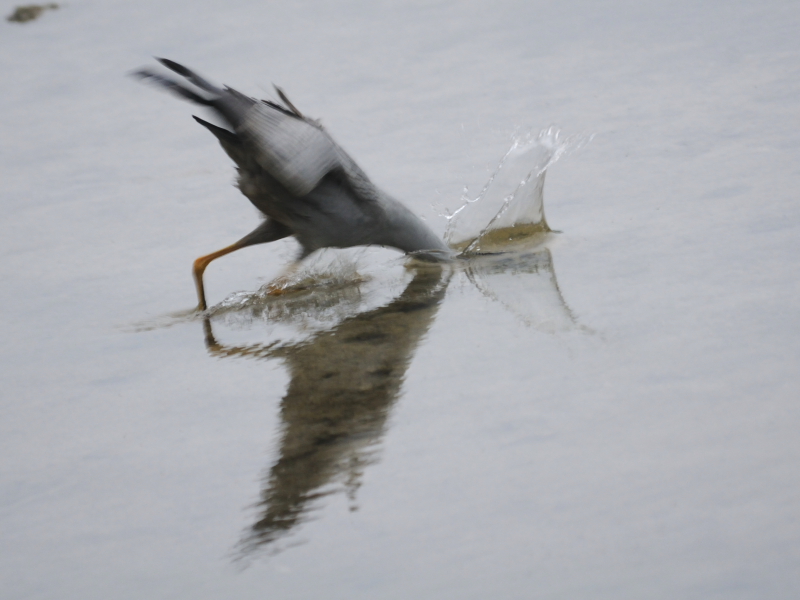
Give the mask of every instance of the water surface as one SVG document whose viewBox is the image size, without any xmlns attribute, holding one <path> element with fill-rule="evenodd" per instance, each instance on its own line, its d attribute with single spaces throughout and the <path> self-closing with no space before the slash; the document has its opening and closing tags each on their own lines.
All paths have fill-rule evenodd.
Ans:
<svg viewBox="0 0 800 600">
<path fill-rule="evenodd" d="M 73 2 L 26 24 L 2 22 L 1 174 L 0 297 L 3 308 L 0 509 L 3 598 L 526 598 L 791 598 L 797 595 L 800 551 L 797 402 L 800 112 L 800 10 L 793 3 L 447 3 L 228 4 L 171 2 Z M 402 199 L 439 233 L 458 225 L 482 240 L 458 268 L 430 271 L 384 249 L 322 255 L 306 274 L 319 284 L 275 300 L 258 293 L 296 253 L 291 241 L 250 248 L 215 262 L 207 271 L 208 321 L 184 314 L 195 302 L 190 266 L 194 258 L 231 243 L 253 228 L 258 216 L 234 187 L 232 166 L 212 138 L 190 118 L 192 107 L 125 78 L 124 74 L 164 55 L 256 97 L 270 96 L 273 82 L 284 88 L 298 108 L 322 121 L 379 186 Z M 522 186 L 526 194 L 541 190 L 548 228 L 482 230 L 498 211 L 462 222 L 446 218 L 480 194 L 514 143 L 552 127 L 566 139 L 589 140 Z M 513 253 L 495 255 L 512 237 Z"/>
</svg>

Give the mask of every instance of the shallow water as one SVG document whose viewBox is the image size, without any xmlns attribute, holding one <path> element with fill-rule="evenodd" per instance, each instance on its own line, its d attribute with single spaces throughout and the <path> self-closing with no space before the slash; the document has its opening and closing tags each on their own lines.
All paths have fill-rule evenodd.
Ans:
<svg viewBox="0 0 800 600">
<path fill-rule="evenodd" d="M 492 3 L 288 4 L 175 2 L 72 2 L 25 24 L 2 22 L 1 59 L 8 86 L 1 98 L 0 299 L 5 310 L 2 362 L 0 513 L 0 598 L 530 598 L 792 598 L 800 587 L 797 371 L 800 153 L 800 10 L 792 3 Z M 300 275 L 314 283 L 274 298 L 259 291 L 295 256 L 291 240 L 248 249 L 216 261 L 207 271 L 208 320 L 187 311 L 196 302 L 189 268 L 196 257 L 235 241 L 257 224 L 257 215 L 234 187 L 230 161 L 189 115 L 193 107 L 123 77 L 155 56 L 171 57 L 248 94 L 268 97 L 274 80 L 303 112 L 318 117 L 379 186 L 400 198 L 442 234 L 450 223 L 478 236 L 496 212 L 459 223 L 450 216 L 481 192 L 521 133 L 551 131 L 592 141 L 567 154 L 522 188 L 542 191 L 548 226 L 485 231 L 469 259 L 446 268 L 423 267 L 381 249 L 324 253 Z"/>
</svg>

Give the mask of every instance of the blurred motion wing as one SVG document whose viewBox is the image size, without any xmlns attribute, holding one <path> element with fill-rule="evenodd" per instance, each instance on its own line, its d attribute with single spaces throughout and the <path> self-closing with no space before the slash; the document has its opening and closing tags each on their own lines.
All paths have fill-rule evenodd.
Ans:
<svg viewBox="0 0 800 600">
<path fill-rule="evenodd" d="M 249 145 L 255 152 L 255 158 L 259 165 L 272 175 L 295 196 L 303 196 L 311 192 L 330 171 L 341 166 L 340 151 L 328 134 L 318 126 L 305 119 L 284 112 L 264 103 L 256 103 L 247 112 L 242 121 L 236 129 L 236 133 L 246 139 Z"/>
</svg>

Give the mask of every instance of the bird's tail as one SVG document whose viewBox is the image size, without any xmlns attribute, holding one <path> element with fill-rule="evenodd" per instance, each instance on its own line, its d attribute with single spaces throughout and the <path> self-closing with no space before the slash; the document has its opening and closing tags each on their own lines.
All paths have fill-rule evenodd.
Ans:
<svg viewBox="0 0 800 600">
<path fill-rule="evenodd" d="M 183 76 L 190 82 L 202 90 L 211 94 L 211 98 L 204 97 L 180 81 L 161 75 L 147 68 L 140 69 L 131 73 L 132 76 L 137 77 L 143 80 L 150 81 L 175 94 L 182 98 L 201 105 L 212 106 L 214 100 L 223 94 L 223 90 L 215 86 L 186 67 L 167 59 L 157 58 L 159 62 L 173 71 Z"/>
<path fill-rule="evenodd" d="M 213 108 L 232 125 L 236 127 L 240 121 L 243 114 L 255 101 L 228 87 L 221 88 L 216 86 L 186 67 L 168 59 L 156 58 L 160 63 L 172 71 L 180 75 L 197 88 L 196 90 L 181 81 L 159 74 L 147 68 L 142 68 L 130 74 L 135 77 L 152 82 L 186 100 L 205 106 Z"/>
</svg>

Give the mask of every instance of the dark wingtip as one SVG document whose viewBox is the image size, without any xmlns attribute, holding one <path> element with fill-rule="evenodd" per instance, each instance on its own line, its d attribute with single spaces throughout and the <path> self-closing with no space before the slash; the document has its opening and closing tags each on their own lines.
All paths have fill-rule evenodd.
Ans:
<svg viewBox="0 0 800 600">
<path fill-rule="evenodd" d="M 237 135 L 233 132 L 221 127 L 212 124 L 194 115 L 193 116 L 194 120 L 214 134 L 221 142 L 226 142 L 231 145 L 238 146 L 240 145 L 240 141 Z"/>
<path fill-rule="evenodd" d="M 155 73 L 147 69 L 143 68 L 129 74 L 143 80 L 149 81 L 189 101 L 206 106 L 212 106 L 212 101 L 203 97 L 174 80 Z"/>
<path fill-rule="evenodd" d="M 151 77 L 151 73 L 144 68 L 140 68 L 126 73 L 127 76 L 139 79 L 145 79 Z"/>
<path fill-rule="evenodd" d="M 169 59 L 158 57 L 153 57 L 161 64 L 172 71 L 184 77 L 197 86 L 206 91 L 216 94 L 220 94 L 220 89 L 216 86 L 212 84 L 202 77 L 188 68 Z"/>
<path fill-rule="evenodd" d="M 273 84 L 273 86 L 277 93 L 279 97 L 289 109 L 291 111 L 298 117 L 303 118 L 302 114 L 293 104 L 288 98 L 284 91 L 277 85 Z"/>
<path fill-rule="evenodd" d="M 187 68 L 169 59 L 158 57 L 154 57 L 157 61 L 163 65 L 171 70 L 184 76 L 186 76 L 189 71 Z"/>
</svg>

